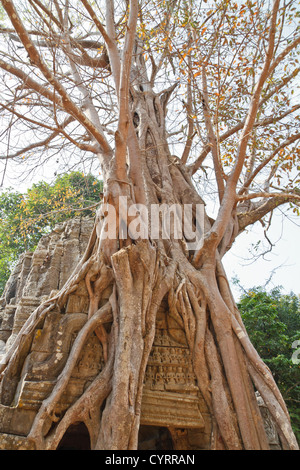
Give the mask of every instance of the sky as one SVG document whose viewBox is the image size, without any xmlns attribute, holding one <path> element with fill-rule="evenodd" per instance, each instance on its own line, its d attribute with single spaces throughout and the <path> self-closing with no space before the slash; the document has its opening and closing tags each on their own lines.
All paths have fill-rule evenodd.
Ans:
<svg viewBox="0 0 300 470">
<path fill-rule="evenodd" d="M 275 212 L 272 221 L 273 223 L 268 232 L 268 237 L 273 244 L 272 251 L 256 259 L 253 256 L 254 249 L 249 252 L 249 247 L 254 246 L 258 241 L 263 242 L 265 248 L 269 247 L 268 243 L 264 239 L 263 229 L 260 224 L 256 224 L 253 228 L 238 237 L 230 252 L 225 255 L 223 262 L 229 281 L 236 277 L 239 279 L 241 286 L 247 289 L 257 286 L 265 286 L 268 290 L 278 286 L 282 286 L 282 293 L 287 294 L 291 292 L 300 295 L 300 252 L 299 248 L 300 226 L 300 220 L 295 217 L 290 221 L 284 207 L 279 211 Z M 235 298 L 238 299 L 242 291 L 236 287 L 231 284 Z M 260 254 L 265 250 L 259 249 Z"/>
</svg>

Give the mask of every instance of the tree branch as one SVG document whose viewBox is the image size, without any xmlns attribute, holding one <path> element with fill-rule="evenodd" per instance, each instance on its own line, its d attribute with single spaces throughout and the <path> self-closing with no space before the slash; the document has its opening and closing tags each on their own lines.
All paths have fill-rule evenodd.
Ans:
<svg viewBox="0 0 300 470">
<path fill-rule="evenodd" d="M 201 251 L 208 249 L 213 253 L 220 243 L 227 229 L 232 217 L 232 213 L 237 201 L 236 188 L 239 177 L 243 167 L 246 155 L 246 151 L 251 132 L 255 121 L 259 104 L 259 99 L 263 85 L 268 76 L 269 69 L 273 54 L 276 29 L 276 23 L 280 0 L 274 0 L 272 9 L 271 20 L 268 44 L 265 61 L 261 74 L 255 87 L 250 106 L 243 130 L 239 142 L 235 164 L 227 180 L 226 188 L 224 194 L 217 217 L 211 229 L 206 236 L 202 249 L 194 255 L 194 262 L 198 264 Z"/>
<path fill-rule="evenodd" d="M 212 153 L 215 172 L 218 188 L 219 200 L 222 201 L 224 195 L 225 185 L 224 187 L 223 172 L 219 156 L 219 150 L 217 138 L 214 131 L 210 114 L 208 100 L 208 95 L 206 75 L 205 67 L 203 64 L 202 69 L 203 97 L 203 113 L 208 136 L 209 144 Z"/>
<path fill-rule="evenodd" d="M 277 193 L 277 195 L 274 193 L 257 193 L 257 195 L 250 195 L 249 199 L 254 198 L 250 196 L 258 197 L 262 197 L 265 199 L 254 206 L 250 211 L 237 213 L 239 228 L 239 233 L 243 232 L 247 226 L 252 225 L 256 222 L 260 220 L 266 215 L 271 212 L 278 207 L 283 204 L 296 202 L 298 204 L 300 200 L 300 196 L 296 194 L 290 193 Z"/>
<path fill-rule="evenodd" d="M 188 71 L 189 75 L 187 85 L 187 100 L 186 107 L 187 115 L 188 129 L 186 142 L 184 150 L 180 161 L 184 164 L 187 162 L 191 149 L 194 130 L 194 120 L 192 116 L 193 112 L 192 99 L 192 89 L 191 85 L 192 79 L 192 63 L 190 54 L 188 54 Z M 190 32 L 188 47 L 190 49 L 192 41 L 192 36 Z"/>
<path fill-rule="evenodd" d="M 24 87 L 28 88 L 34 91 L 40 95 L 46 98 L 51 102 L 56 104 L 59 108 L 64 109 L 63 103 L 60 97 L 58 96 L 43 85 L 39 83 L 34 80 L 26 73 L 20 69 L 12 65 L 7 63 L 0 59 L 0 67 L 4 70 L 22 80 Z"/>
<path fill-rule="evenodd" d="M 129 112 L 129 97 L 130 75 L 133 49 L 135 38 L 138 13 L 138 0 L 130 0 L 130 10 L 125 37 L 125 42 L 122 55 L 121 68 L 119 99 L 119 109 L 118 128 L 116 132 L 116 165 L 117 177 L 121 179 L 126 179 L 126 165 L 127 143 L 129 120 L 130 119 Z"/>
<path fill-rule="evenodd" d="M 260 192 L 256 193 L 252 193 L 236 197 L 238 202 L 259 198 L 275 198 L 277 197 L 283 200 L 284 200 L 285 198 L 286 202 L 290 202 L 290 200 L 295 201 L 300 201 L 300 195 L 298 194 L 286 192 L 273 193 L 265 192 Z"/>
<path fill-rule="evenodd" d="M 243 166 L 246 154 L 246 151 L 251 131 L 253 127 L 256 117 L 259 105 L 259 100 L 263 86 L 270 73 L 270 65 L 272 60 L 274 49 L 277 16 L 280 0 L 274 0 L 273 4 L 270 27 L 268 42 L 268 47 L 266 53 L 265 62 L 261 73 L 253 93 L 249 110 L 239 142 L 235 165 L 229 177 L 231 181 L 236 185 Z"/>
<path fill-rule="evenodd" d="M 75 83 L 77 87 L 81 93 L 83 98 L 83 107 L 88 115 L 90 120 L 93 124 L 98 130 L 101 134 L 103 139 L 106 140 L 104 134 L 102 126 L 100 122 L 99 116 L 95 108 L 93 101 L 87 88 L 83 83 L 84 83 L 76 65 L 73 59 L 70 37 L 68 29 L 68 10 L 66 5 L 65 21 L 64 24 L 64 29 L 65 47 L 67 55 L 69 59 L 70 66 L 72 71 Z"/>
<path fill-rule="evenodd" d="M 114 4 L 113 0 L 108 0 L 106 3 L 106 13 L 107 31 L 101 22 L 98 18 L 94 10 L 87 0 L 81 0 L 81 2 L 89 14 L 95 25 L 101 34 L 106 44 L 108 53 L 110 66 L 111 68 L 115 83 L 117 95 L 119 94 L 120 78 L 120 70 L 121 66 L 119 52 L 117 46 L 116 37 L 113 14 L 114 10 Z"/>
<path fill-rule="evenodd" d="M 38 9 L 34 4 L 36 4 L 49 18 L 52 22 L 56 24 L 57 27 L 61 30 L 62 30 L 62 25 L 60 21 L 55 17 L 51 11 L 47 8 L 38 0 L 29 0 L 29 2 L 32 6 L 39 14 Z M 43 16 L 40 14 L 38 15 L 44 20 Z M 48 22 L 47 25 L 49 28 Z"/>
<path fill-rule="evenodd" d="M 300 109 L 300 105 L 294 105 L 294 106 L 278 116 L 274 117 L 274 116 L 267 117 L 261 120 L 254 123 L 253 128 L 261 127 L 265 127 L 271 124 L 274 124 L 280 121 L 297 110 Z M 206 144 L 202 150 L 199 156 L 196 160 L 190 167 L 192 171 L 192 174 L 195 174 L 198 169 L 200 168 L 208 154 L 211 152 L 211 145 Z M 219 137 L 219 143 L 223 142 L 230 137 L 241 130 L 245 124 L 246 120 L 243 120 L 233 127 L 224 133 Z M 288 80 L 283 80 L 282 84 L 278 85 L 274 90 L 260 101 L 259 108 L 276 92 L 286 84 Z M 293 74 L 289 76 L 289 80 L 295 77 L 299 73 L 300 69 L 296 69 Z"/>
<path fill-rule="evenodd" d="M 293 143 L 299 139 L 300 139 L 300 133 L 291 136 L 273 151 L 272 153 L 267 159 L 260 163 L 248 178 L 239 192 L 240 195 L 248 188 L 258 174 L 269 162 L 273 160 L 276 155 L 284 148 Z"/>
<path fill-rule="evenodd" d="M 117 46 L 116 33 L 115 29 L 114 14 L 114 0 L 106 0 L 106 15 L 107 31 L 109 40 L 106 43 L 108 48 L 108 52 L 111 66 L 116 88 L 117 95 L 119 98 L 119 91 L 121 75 L 121 64 L 119 52 Z"/>
<path fill-rule="evenodd" d="M 279 65 L 288 54 L 300 44 L 300 36 L 296 38 L 275 58 L 269 69 L 268 76 L 270 76 L 278 65 Z"/>
<path fill-rule="evenodd" d="M 107 141 L 94 125 L 74 103 L 69 96 L 65 89 L 62 85 L 48 68 L 31 40 L 13 4 L 12 0 L 0 0 L 9 17 L 17 33 L 27 52 L 32 63 L 37 66 L 47 80 L 59 94 L 62 100 L 62 105 L 63 109 L 76 118 L 88 131 L 96 140 L 99 144 L 103 153 L 106 154 L 111 154 L 111 149 Z"/>
</svg>

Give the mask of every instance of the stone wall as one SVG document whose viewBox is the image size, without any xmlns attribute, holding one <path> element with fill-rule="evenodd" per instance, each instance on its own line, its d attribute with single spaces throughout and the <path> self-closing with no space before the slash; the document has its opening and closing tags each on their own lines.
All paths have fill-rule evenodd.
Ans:
<svg viewBox="0 0 300 470">
<path fill-rule="evenodd" d="M 7 283 L 3 296 L 0 300 L 0 338 L 3 348 L 3 342 L 10 344 L 32 311 L 46 298 L 54 291 L 61 289 L 75 268 L 85 249 L 93 226 L 93 220 L 89 218 L 76 218 L 68 222 L 60 224 L 48 235 L 42 237 L 34 253 L 28 252 L 21 255 L 18 262 Z"/>
</svg>

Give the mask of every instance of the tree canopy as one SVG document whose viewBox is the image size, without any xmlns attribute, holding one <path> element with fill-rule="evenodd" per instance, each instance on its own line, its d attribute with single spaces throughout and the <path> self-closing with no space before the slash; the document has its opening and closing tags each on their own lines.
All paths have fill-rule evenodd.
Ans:
<svg viewBox="0 0 300 470">
<path fill-rule="evenodd" d="M 246 328 L 254 345 L 263 359 L 270 368 L 277 382 L 287 404 L 291 415 L 292 421 L 298 440 L 300 439 L 300 422 L 299 409 L 300 387 L 300 367 L 298 362 L 293 360 L 294 342 L 299 340 L 300 336 L 300 302 L 299 297 L 292 293 L 288 295 L 281 294 L 281 289 L 277 287 L 268 292 L 264 288 L 255 287 L 257 288 L 247 289 L 247 293 L 243 294 L 238 304 Z"/>
<path fill-rule="evenodd" d="M 2 292 L 11 270 L 19 255 L 26 251 L 33 251 L 42 235 L 48 233 L 56 224 L 78 215 L 86 216 L 95 214 L 96 207 L 99 203 L 99 195 L 103 186 L 98 179 L 91 175 L 84 175 L 79 172 L 72 172 L 69 174 L 61 175 L 51 184 L 43 182 L 36 183 L 24 194 L 11 190 L 7 190 L 0 195 L 0 293 Z"/>
<path fill-rule="evenodd" d="M 166 135 L 173 152 L 190 170 L 200 192 L 210 196 L 218 208 L 216 192 L 221 203 L 228 182 L 233 180 L 237 187 L 238 231 L 268 215 L 280 204 L 293 203 L 292 210 L 298 214 L 299 190 L 299 104 L 297 98 L 299 66 L 299 13 L 294 2 L 277 3 L 272 14 L 266 2 L 198 1 L 161 1 L 137 3 L 135 43 L 132 60 L 139 62 L 130 74 L 143 74 L 134 80 L 142 88 L 153 86 L 158 99 L 165 101 L 172 92 L 166 123 Z M 2 72 L 2 111 L 7 147 L 1 157 L 7 168 L 7 159 L 22 163 L 24 172 L 55 158 L 55 166 L 77 164 L 99 154 L 99 146 L 107 151 L 114 145 L 114 134 L 118 127 L 118 90 L 114 95 L 112 78 L 120 82 L 119 50 L 128 46 L 126 31 L 129 2 L 115 2 L 104 16 L 105 2 L 90 3 L 84 0 L 63 3 L 32 0 L 27 3 L 2 1 L 11 22 L 3 14 L 1 27 L 2 55 L 0 65 Z M 18 8 L 18 18 L 14 18 L 14 8 Z"/>
</svg>

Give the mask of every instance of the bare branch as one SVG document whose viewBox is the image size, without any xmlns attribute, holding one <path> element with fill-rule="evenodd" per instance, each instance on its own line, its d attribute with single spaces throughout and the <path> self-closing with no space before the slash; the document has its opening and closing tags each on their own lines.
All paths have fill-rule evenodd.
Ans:
<svg viewBox="0 0 300 470">
<path fill-rule="evenodd" d="M 32 89 L 40 95 L 46 98 L 51 102 L 55 104 L 62 109 L 64 108 L 61 98 L 54 93 L 50 91 L 47 87 L 39 83 L 34 80 L 26 73 L 22 70 L 12 65 L 7 63 L 0 59 L 0 67 L 7 72 L 12 74 L 21 80 L 26 88 Z"/>
<path fill-rule="evenodd" d="M 36 65 L 50 84 L 51 84 L 62 99 L 62 106 L 66 111 L 77 119 L 90 133 L 100 145 L 104 154 L 110 154 L 111 149 L 107 141 L 94 125 L 72 101 L 65 89 L 49 69 L 43 60 L 30 38 L 11 0 L 1 0 L 2 3 L 17 33 L 27 52 L 32 63 Z"/>
<path fill-rule="evenodd" d="M 45 20 L 45 18 L 40 14 L 39 13 L 38 7 L 46 14 L 50 21 L 51 21 L 56 24 L 57 27 L 61 30 L 62 30 L 62 25 L 60 21 L 58 20 L 57 19 L 49 9 L 38 0 L 29 0 L 29 2 L 34 8 L 42 19 Z M 47 25 L 49 28 L 49 24 L 47 21 Z M 34 6 L 36 5 L 37 7 Z"/>
<path fill-rule="evenodd" d="M 120 79 L 120 73 L 121 65 L 119 52 L 117 47 L 116 36 L 114 21 L 114 4 L 113 0 L 106 1 L 106 13 L 107 31 L 98 18 L 94 10 L 87 0 L 81 0 L 83 5 L 88 12 L 95 25 L 101 34 L 107 46 L 109 61 L 116 87 L 117 95 L 119 95 Z"/>
<path fill-rule="evenodd" d="M 100 122 L 99 116 L 96 110 L 89 92 L 83 81 L 81 76 L 75 63 L 73 57 L 70 38 L 68 30 L 68 16 L 67 3 L 66 8 L 64 23 L 64 29 L 65 47 L 69 60 L 75 83 L 80 91 L 82 95 L 83 99 L 83 107 L 88 114 L 90 120 L 97 129 L 101 133 L 103 140 L 106 140 L 104 134 L 103 129 Z"/>
<path fill-rule="evenodd" d="M 251 193 L 237 197 L 237 201 L 239 202 L 258 198 L 276 198 L 285 199 L 285 202 L 294 201 L 300 201 L 300 196 L 299 194 L 286 192 L 281 192 L 277 193 L 261 192 L 255 193 Z"/>
<path fill-rule="evenodd" d="M 126 179 L 126 164 L 127 142 L 129 119 L 129 97 L 130 75 L 134 42 L 135 38 L 138 13 L 138 0 L 130 0 L 130 12 L 126 31 L 124 48 L 122 54 L 119 99 L 119 113 L 118 128 L 116 132 L 116 163 L 117 177 L 121 179 Z"/>
<path fill-rule="evenodd" d="M 300 139 L 300 133 L 291 136 L 274 150 L 269 157 L 262 162 L 257 167 L 247 179 L 243 186 L 239 192 L 239 194 L 243 194 L 243 193 L 250 185 L 261 170 L 266 167 L 267 164 L 271 162 L 274 158 L 280 151 L 281 150 L 291 144 Z"/>
<path fill-rule="evenodd" d="M 273 116 L 267 117 L 259 121 L 257 121 L 253 124 L 253 128 L 265 127 L 271 124 L 274 124 L 282 120 L 289 115 L 300 109 L 300 105 L 294 105 L 283 113 L 277 116 Z M 206 144 L 197 159 L 190 166 L 193 175 L 201 166 L 207 156 L 211 151 L 211 144 Z M 299 73 L 300 69 L 298 67 L 288 78 L 283 80 L 282 83 L 277 86 L 266 96 L 260 101 L 259 108 L 269 99 L 285 85 L 293 78 Z M 219 136 L 219 144 L 225 141 L 230 137 L 237 133 L 244 127 L 246 120 L 243 120 L 227 131 Z"/>
<path fill-rule="evenodd" d="M 252 97 L 249 110 L 241 136 L 239 141 L 239 145 L 235 164 L 230 176 L 230 180 L 236 184 L 243 167 L 247 146 L 256 117 L 262 88 L 266 80 L 270 73 L 270 66 L 273 56 L 276 28 L 277 15 L 279 7 L 280 0 L 274 0 L 273 4 L 268 43 L 268 47 L 263 68 L 257 83 Z"/>
<path fill-rule="evenodd" d="M 7 110 L 12 114 L 13 114 L 19 118 L 37 126 L 38 127 L 44 128 L 52 131 L 56 131 L 57 130 L 55 127 L 51 126 L 48 125 L 43 122 L 37 121 L 22 114 L 18 112 L 14 109 L 2 103 L 0 103 L 0 107 Z"/>
<path fill-rule="evenodd" d="M 300 198 L 298 194 L 288 193 L 277 193 L 277 195 L 273 193 L 261 193 L 263 200 L 252 207 L 251 210 L 247 210 L 246 212 L 241 212 L 237 214 L 239 226 L 239 233 L 245 230 L 246 226 L 252 225 L 256 222 L 260 220 L 265 216 L 281 205 L 288 203 L 299 203 Z"/>
<path fill-rule="evenodd" d="M 268 76 L 270 76 L 278 65 L 279 65 L 288 54 L 300 44 L 300 36 L 299 36 L 293 40 L 274 60 L 269 69 Z"/>
<path fill-rule="evenodd" d="M 191 57 L 189 53 L 188 58 L 188 69 L 189 75 L 187 85 L 187 100 L 186 107 L 187 115 L 188 129 L 186 142 L 184 150 L 181 159 L 181 163 L 186 164 L 190 153 L 194 131 L 194 120 L 192 116 L 193 112 L 192 103 L 192 84 Z M 190 33 L 188 46 L 190 50 L 192 41 L 192 37 Z"/>
<path fill-rule="evenodd" d="M 208 96 L 206 75 L 205 66 L 202 66 L 202 72 L 203 94 L 203 113 L 205 121 L 208 136 L 209 144 L 212 153 L 215 172 L 218 187 L 219 199 L 221 203 L 224 195 L 225 186 L 224 188 L 223 172 L 220 160 L 219 151 L 219 146 L 216 135 L 215 135 L 210 114 L 208 102 Z"/>
</svg>

